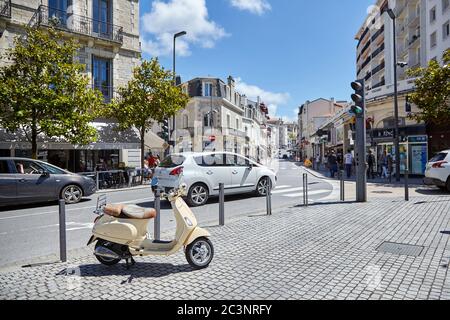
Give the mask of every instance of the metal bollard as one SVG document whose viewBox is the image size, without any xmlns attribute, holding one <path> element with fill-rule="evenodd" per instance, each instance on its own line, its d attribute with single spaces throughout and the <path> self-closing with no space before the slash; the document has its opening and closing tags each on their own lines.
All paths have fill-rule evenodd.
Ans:
<svg viewBox="0 0 450 320">
<path fill-rule="evenodd" d="M 97 170 L 96 175 L 96 187 L 98 192 L 100 190 L 99 185 L 100 187 L 99 178 L 99 173 Z"/>
<path fill-rule="evenodd" d="M 61 262 L 66 262 L 67 260 L 66 239 L 66 227 L 65 206 L 65 200 L 60 198 L 59 203 L 59 226 L 60 254 L 60 258 Z"/>
<path fill-rule="evenodd" d="M 154 240 L 156 241 L 160 241 L 160 232 L 161 216 L 160 218 L 161 208 L 160 204 L 161 202 L 161 193 L 159 189 L 157 189 L 155 193 L 155 204 L 156 216 L 154 222 Z"/>
<path fill-rule="evenodd" d="M 305 174 L 303 174 L 303 192 L 304 206 L 308 206 L 309 205 L 308 190 L 308 176 L 305 172 Z"/>
<path fill-rule="evenodd" d="M 224 185 L 225 184 L 221 183 L 219 185 L 219 222 L 220 226 L 224 226 L 225 224 L 225 206 L 224 204 L 225 202 Z"/>
<path fill-rule="evenodd" d="M 266 196 L 266 203 L 267 215 L 272 215 L 272 198 L 271 200 L 272 192 L 272 182 L 270 178 L 269 177 L 268 182 Z"/>
<path fill-rule="evenodd" d="M 405 201 L 409 201 L 409 180 L 408 182 L 409 176 L 409 170 L 406 170 L 405 173 Z"/>
<path fill-rule="evenodd" d="M 344 202 L 345 200 L 345 181 L 344 174 L 345 174 L 343 170 L 341 170 L 340 173 L 340 187 L 341 201 Z"/>
</svg>

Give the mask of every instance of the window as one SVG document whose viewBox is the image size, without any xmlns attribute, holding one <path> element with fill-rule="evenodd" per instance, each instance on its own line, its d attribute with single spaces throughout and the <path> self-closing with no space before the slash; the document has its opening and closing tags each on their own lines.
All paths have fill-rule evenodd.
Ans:
<svg viewBox="0 0 450 320">
<path fill-rule="evenodd" d="M 189 124 L 189 120 L 188 115 L 184 115 L 183 118 L 183 127 L 184 129 L 188 128 Z"/>
<path fill-rule="evenodd" d="M 60 26 L 66 26 L 67 22 L 67 10 L 69 3 L 67 3 L 71 0 L 49 0 L 48 4 L 49 6 L 48 11 L 49 9 L 48 18 L 54 20 Z"/>
<path fill-rule="evenodd" d="M 433 7 L 430 11 L 430 21 L 431 23 L 435 21 L 436 19 L 436 7 Z"/>
<path fill-rule="evenodd" d="M 93 0 L 93 32 L 108 35 L 112 34 L 111 15 L 112 10 L 110 0 Z"/>
<path fill-rule="evenodd" d="M 194 159 L 197 164 L 198 165 L 202 167 L 219 167 L 224 166 L 225 162 L 224 158 L 224 154 L 208 154 L 210 155 L 200 156 L 202 157 L 197 157 Z"/>
<path fill-rule="evenodd" d="M 430 160 L 429 161 L 429 162 L 433 162 L 444 161 L 446 159 L 447 155 L 447 153 L 443 153 L 445 152 L 437 154 Z"/>
<path fill-rule="evenodd" d="M 23 160 L 15 160 L 14 163 L 16 170 L 18 174 L 41 174 L 44 170 L 36 163 L 31 161 Z"/>
<path fill-rule="evenodd" d="M 45 170 L 51 174 L 67 174 L 63 170 L 52 165 L 45 163 L 40 163 L 40 164 Z"/>
<path fill-rule="evenodd" d="M 179 156 L 171 155 L 173 156 L 169 156 L 163 160 L 159 166 L 162 168 L 174 168 L 179 166 L 183 164 L 186 159 L 184 156 Z"/>
<path fill-rule="evenodd" d="M 433 32 L 430 37 L 430 47 L 433 48 L 437 45 L 437 33 L 435 32 Z"/>
<path fill-rule="evenodd" d="M 112 97 L 112 85 L 111 78 L 112 78 L 111 74 L 112 66 L 111 68 L 112 63 L 110 59 L 100 58 L 93 55 L 92 62 L 92 68 L 93 84 L 94 88 L 100 90 L 104 97 L 105 101 L 109 101 Z"/>
<path fill-rule="evenodd" d="M 9 169 L 8 162 L 9 161 L 4 160 L 0 160 L 0 174 L 6 174 L 11 173 Z"/>
<path fill-rule="evenodd" d="M 449 8 L 450 4 L 450 0 L 442 0 L 442 12 L 444 12 Z"/>
<path fill-rule="evenodd" d="M 206 97 L 212 97 L 213 87 L 212 83 L 204 83 L 203 90 L 203 96 Z"/>
<path fill-rule="evenodd" d="M 227 115 L 227 128 L 231 128 L 231 116 L 229 115 Z"/>
<path fill-rule="evenodd" d="M 450 35 L 450 21 L 447 21 L 443 26 L 443 38 L 444 40 L 448 38 Z"/>
<path fill-rule="evenodd" d="M 240 128 L 240 124 L 239 119 L 236 119 L 236 130 L 239 130 Z"/>
</svg>

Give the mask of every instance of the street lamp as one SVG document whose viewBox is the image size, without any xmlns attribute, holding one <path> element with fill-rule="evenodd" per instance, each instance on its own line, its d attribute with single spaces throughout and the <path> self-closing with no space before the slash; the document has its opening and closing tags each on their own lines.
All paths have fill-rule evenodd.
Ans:
<svg viewBox="0 0 450 320">
<path fill-rule="evenodd" d="M 186 35 L 188 33 L 185 31 L 184 31 L 174 34 L 173 41 L 173 85 L 176 86 L 176 39 L 179 37 Z M 173 133 L 176 129 L 176 117 L 174 114 L 172 124 L 173 125 L 172 132 Z"/>
<path fill-rule="evenodd" d="M 397 68 L 398 64 L 397 60 L 396 27 L 396 16 L 393 10 L 389 8 L 387 12 L 389 16 L 393 22 L 393 33 L 394 65 L 394 116 L 395 124 L 394 129 L 395 133 L 394 134 L 395 138 L 394 139 L 395 149 L 396 179 L 398 183 L 400 180 L 400 152 L 399 129 L 399 120 L 398 101 L 398 97 Z"/>
</svg>

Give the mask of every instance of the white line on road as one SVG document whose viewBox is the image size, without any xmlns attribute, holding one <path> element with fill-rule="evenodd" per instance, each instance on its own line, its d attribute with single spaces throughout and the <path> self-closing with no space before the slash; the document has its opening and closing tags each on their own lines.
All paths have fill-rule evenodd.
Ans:
<svg viewBox="0 0 450 320">
<path fill-rule="evenodd" d="M 317 195 L 321 194 L 330 193 L 333 191 L 331 190 L 316 190 L 314 191 L 310 191 L 309 190 L 308 195 Z M 294 193 L 296 194 L 292 194 L 282 195 L 285 197 L 295 198 L 296 197 L 302 197 L 303 195 L 303 193 Z"/>
<path fill-rule="evenodd" d="M 274 190 L 282 189 L 287 188 L 293 187 L 290 185 L 283 185 L 281 186 L 276 186 L 276 188 Z"/>
<path fill-rule="evenodd" d="M 59 212 L 55 209 L 54 211 L 50 211 L 37 213 L 25 214 L 12 216 L 6 217 L 1 217 L 0 220 L 14 219 L 17 218 L 23 218 L 27 217 L 44 215 L 49 214 L 54 214 Z M 152 198 L 141 198 L 143 199 L 138 199 L 127 201 L 120 202 L 120 203 L 127 204 L 134 203 L 142 201 L 149 201 L 154 199 Z M 66 209 L 66 212 L 83 210 L 88 209 L 94 209 L 97 207 L 95 206 L 90 206 L 86 207 L 81 207 L 70 209 Z"/>
<path fill-rule="evenodd" d="M 301 187 L 296 187 L 298 188 L 293 188 L 273 191 L 272 194 L 278 194 L 292 192 L 297 191 L 301 191 L 304 189 Z"/>
</svg>

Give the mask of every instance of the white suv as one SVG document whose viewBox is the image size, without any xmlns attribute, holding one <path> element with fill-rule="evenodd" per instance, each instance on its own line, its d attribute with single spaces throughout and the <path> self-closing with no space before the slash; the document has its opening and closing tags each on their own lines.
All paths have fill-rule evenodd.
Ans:
<svg viewBox="0 0 450 320">
<path fill-rule="evenodd" d="M 247 193 L 254 192 L 260 196 L 265 196 L 269 180 L 272 184 L 272 188 L 275 188 L 277 179 L 275 172 L 249 159 L 237 154 L 222 152 L 211 152 L 207 153 L 188 153 L 174 154 L 169 156 L 161 162 L 160 166 L 155 169 L 155 177 L 157 180 L 158 188 L 166 192 L 177 187 L 182 183 L 186 183 L 188 190 L 187 202 L 192 206 L 201 206 L 207 203 L 210 196 L 215 196 L 219 195 L 219 184 L 224 183 L 225 195 Z"/>
<path fill-rule="evenodd" d="M 433 185 L 437 186 L 442 189 L 446 190 L 450 192 L 450 150 L 446 150 L 439 153 L 432 158 L 427 165 L 424 182 L 427 185 Z"/>
</svg>

